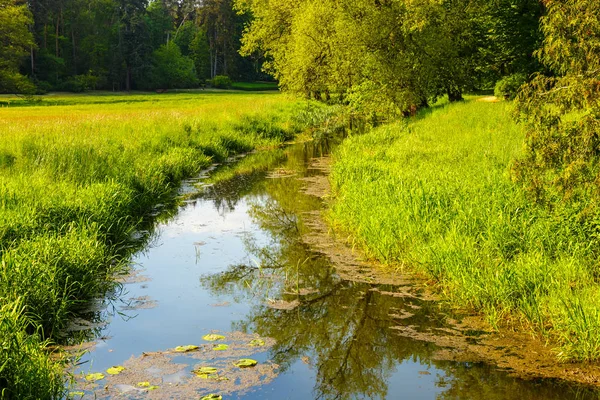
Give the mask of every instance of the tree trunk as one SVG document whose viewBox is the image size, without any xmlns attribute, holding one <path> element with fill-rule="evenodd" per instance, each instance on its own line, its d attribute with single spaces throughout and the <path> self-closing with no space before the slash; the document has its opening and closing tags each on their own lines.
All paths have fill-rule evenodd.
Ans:
<svg viewBox="0 0 600 400">
<path fill-rule="evenodd" d="M 78 73 L 77 67 L 76 52 L 76 47 L 75 36 L 74 31 L 72 26 L 71 26 L 72 46 L 73 67 L 74 74 L 77 75 Z"/>
<path fill-rule="evenodd" d="M 127 66 L 126 69 L 126 91 L 129 92 L 130 92 L 131 88 L 131 68 L 128 64 Z"/>
<path fill-rule="evenodd" d="M 30 53 L 31 71 L 32 77 L 36 78 L 35 77 L 35 66 L 34 49 L 32 45 L 30 48 Z"/>
</svg>

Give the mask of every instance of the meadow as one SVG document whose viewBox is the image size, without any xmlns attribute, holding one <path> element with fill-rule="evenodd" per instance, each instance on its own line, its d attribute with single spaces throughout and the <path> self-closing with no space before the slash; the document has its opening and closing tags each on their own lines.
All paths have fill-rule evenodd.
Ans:
<svg viewBox="0 0 600 400">
<path fill-rule="evenodd" d="M 524 135 L 521 128 L 512 120 L 510 102 L 490 103 L 471 100 L 457 104 L 440 104 L 411 119 L 379 127 L 365 135 L 348 138 L 335 153 L 332 176 L 334 199 L 329 217 L 338 230 L 349 234 L 354 244 L 365 250 L 368 255 L 400 271 L 405 268 L 421 272 L 454 306 L 483 313 L 494 327 L 504 326 L 528 330 L 552 344 L 560 361 L 587 361 L 600 359 L 600 295 L 597 264 L 600 254 L 596 229 L 567 205 L 544 207 L 535 204 L 511 178 L 512 161 L 522 156 Z"/>
<path fill-rule="evenodd" d="M 49 345 L 64 340 L 63 333 L 69 321 L 92 299 L 100 297 L 114 286 L 114 277 L 127 269 L 128 257 L 135 247 L 134 234 L 150 217 L 173 202 L 178 183 L 213 163 L 222 161 L 233 154 L 257 149 L 277 147 L 308 127 L 298 117 L 306 105 L 277 93 L 190 93 L 157 94 L 116 94 L 52 95 L 35 102 L 5 96 L 0 99 L 0 237 L 0 384 L 1 398 L 60 398 L 64 393 L 64 376 L 60 358 L 50 354 Z"/>
</svg>

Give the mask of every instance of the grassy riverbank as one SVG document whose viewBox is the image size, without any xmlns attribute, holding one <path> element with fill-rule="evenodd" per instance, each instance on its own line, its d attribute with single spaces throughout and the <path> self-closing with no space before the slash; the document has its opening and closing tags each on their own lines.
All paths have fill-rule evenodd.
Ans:
<svg viewBox="0 0 600 400">
<path fill-rule="evenodd" d="M 435 281 L 443 294 L 457 306 L 471 308 L 484 313 L 492 324 L 510 323 L 541 334 L 556 344 L 558 357 L 562 360 L 597 360 L 600 356 L 600 295 L 597 266 L 600 253 L 597 235 L 593 227 L 579 221 L 576 213 L 560 205 L 551 210 L 535 206 L 510 179 L 510 162 L 521 155 L 523 132 L 511 119 L 509 103 L 468 102 L 436 107 L 411 120 L 380 127 L 365 135 L 350 138 L 335 153 L 332 180 L 335 198 L 330 217 L 340 230 L 347 232 L 372 257 L 392 266 L 416 269 Z"/>
<path fill-rule="evenodd" d="M 47 340 L 57 341 L 70 320 L 88 301 L 110 290 L 114 274 L 125 268 L 132 245 L 132 234 L 152 212 L 172 201 L 174 192 L 181 180 L 196 173 L 201 169 L 234 153 L 277 146 L 306 127 L 295 117 L 305 106 L 277 93 L 254 94 L 186 93 L 168 94 L 51 96 L 33 105 L 18 99 L 2 98 L 5 107 L 0 109 L 0 314 L 0 398 L 57 398 L 63 393 L 63 378 L 61 365 L 51 361 L 47 352 Z"/>
</svg>

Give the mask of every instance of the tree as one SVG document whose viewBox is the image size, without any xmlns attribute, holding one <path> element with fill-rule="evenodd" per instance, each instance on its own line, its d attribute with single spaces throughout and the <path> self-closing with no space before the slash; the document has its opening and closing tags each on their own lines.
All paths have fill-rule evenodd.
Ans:
<svg viewBox="0 0 600 400">
<path fill-rule="evenodd" d="M 28 28 L 33 22 L 31 15 L 24 4 L 18 4 L 17 0 L 0 0 L 0 91 L 9 92 L 17 92 L 30 91 L 32 86 L 26 78 L 19 73 L 19 67 L 23 58 L 27 56 L 34 47 L 33 37 Z"/>
<path fill-rule="evenodd" d="M 144 70 L 149 68 L 150 57 L 152 49 L 149 44 L 150 36 L 147 24 L 145 19 L 145 15 L 147 0 L 119 0 L 119 13 L 121 20 L 121 28 L 119 42 L 119 47 L 125 63 L 125 87 L 127 91 L 131 90 L 134 76 L 138 77 L 144 75 Z"/>
<path fill-rule="evenodd" d="M 189 58 L 182 55 L 180 49 L 175 43 L 172 42 L 167 45 L 160 46 L 152 55 L 152 69 L 150 82 L 144 87 L 154 89 L 159 88 L 163 89 L 178 88 L 189 88 L 197 85 L 198 81 L 193 61 Z"/>
<path fill-rule="evenodd" d="M 545 37 L 542 47 L 537 54 L 541 61 L 550 71 L 549 75 L 538 74 L 532 82 L 524 88 L 517 100 L 520 116 L 527 129 L 525 156 L 514 165 L 514 177 L 540 201 L 557 206 L 562 203 L 575 207 L 584 216 L 600 216 L 600 116 L 600 3 L 595 0 L 547 0 L 547 14 L 542 20 L 542 30 Z"/>
</svg>

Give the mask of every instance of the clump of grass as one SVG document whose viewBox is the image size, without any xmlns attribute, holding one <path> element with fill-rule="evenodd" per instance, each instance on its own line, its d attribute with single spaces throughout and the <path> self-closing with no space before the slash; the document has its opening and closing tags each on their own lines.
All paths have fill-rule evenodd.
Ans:
<svg viewBox="0 0 600 400">
<path fill-rule="evenodd" d="M 560 207 L 550 209 L 535 205 L 510 179 L 509 164 L 520 154 L 523 138 L 521 128 L 511 121 L 509 104 L 504 103 L 468 102 L 434 108 L 421 118 L 380 127 L 363 136 L 355 136 L 345 142 L 335 154 L 332 175 L 335 199 L 330 218 L 339 228 L 350 232 L 369 255 L 391 265 L 404 265 L 425 273 L 438 282 L 440 289 L 454 304 L 484 312 L 492 324 L 519 323 L 557 342 L 559 358 L 563 360 L 595 360 L 600 358 L 600 306 L 597 264 L 600 253 L 595 229 L 580 222 L 576 210 Z"/>
<path fill-rule="evenodd" d="M 0 309 L 0 345 L 2 350 L 0 354 L 0 398 L 5 399 L 17 398 L 22 399 L 35 399 L 60 398 L 64 395 L 63 374 L 61 366 L 53 360 L 45 350 L 47 342 L 41 341 L 39 335 L 27 333 L 28 322 L 20 301 L 6 302 L 2 298 Z"/>
<path fill-rule="evenodd" d="M 130 241 L 133 232 L 147 221 L 157 204 L 173 203 L 178 183 L 214 162 L 222 161 L 233 154 L 259 148 L 274 148 L 298 132 L 290 120 L 302 105 L 279 94 L 238 94 L 204 94 L 58 97 L 34 107 L 11 107 L 0 111 L 0 278 L 0 298 L 4 304 L 0 318 L 0 338 L 3 344 L 0 360 L 0 386 L 10 398 L 58 398 L 62 392 L 62 378 L 44 352 L 47 340 L 60 341 L 67 322 L 89 301 L 112 289 L 112 275 L 124 266 L 133 248 Z M 31 362 L 22 361 L 31 356 Z"/>
</svg>

